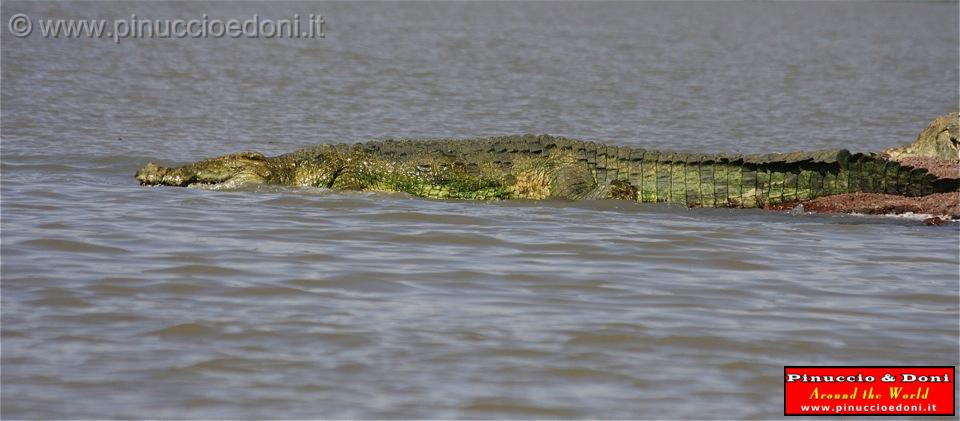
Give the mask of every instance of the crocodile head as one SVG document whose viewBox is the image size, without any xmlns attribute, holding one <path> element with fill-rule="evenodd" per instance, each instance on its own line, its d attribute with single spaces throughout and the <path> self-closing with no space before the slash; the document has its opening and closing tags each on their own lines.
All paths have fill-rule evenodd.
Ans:
<svg viewBox="0 0 960 421">
<path fill-rule="evenodd" d="M 137 172 L 135 177 L 143 185 L 161 185 L 206 188 L 212 189 L 237 187 L 246 184 L 257 184 L 266 182 L 272 175 L 268 159 L 262 154 L 255 152 L 242 152 L 217 157 L 178 167 L 167 167 L 159 166 L 151 162 Z"/>
</svg>

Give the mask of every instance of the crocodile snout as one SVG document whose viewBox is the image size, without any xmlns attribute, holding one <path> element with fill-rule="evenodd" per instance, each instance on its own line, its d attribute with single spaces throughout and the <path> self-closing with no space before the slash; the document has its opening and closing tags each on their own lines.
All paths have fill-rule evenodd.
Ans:
<svg viewBox="0 0 960 421">
<path fill-rule="evenodd" d="M 135 177 L 141 184 L 150 186 L 159 185 L 212 189 L 233 188 L 246 183 L 264 183 L 273 173 L 266 158 L 261 154 L 252 152 L 236 153 L 209 159 L 178 167 L 164 167 L 151 162 L 136 172 Z"/>
<path fill-rule="evenodd" d="M 156 185 L 181 186 L 186 186 L 195 180 L 195 177 L 185 176 L 186 172 L 179 168 L 170 168 L 159 166 L 151 162 L 135 173 L 135 178 L 143 185 Z"/>
<path fill-rule="evenodd" d="M 136 172 L 135 177 L 140 183 L 142 185 L 156 185 L 161 184 L 164 175 L 167 171 L 167 169 L 159 166 L 152 162 L 149 162 L 146 166 Z"/>
</svg>

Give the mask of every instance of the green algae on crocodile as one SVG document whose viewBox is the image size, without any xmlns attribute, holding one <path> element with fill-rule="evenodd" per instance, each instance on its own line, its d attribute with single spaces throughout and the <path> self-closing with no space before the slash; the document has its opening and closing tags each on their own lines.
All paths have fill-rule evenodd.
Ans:
<svg viewBox="0 0 960 421">
<path fill-rule="evenodd" d="M 231 154 L 178 167 L 163 167 L 150 163 L 135 175 L 143 185 L 163 185 L 211 188 L 233 188 L 257 183 L 296 186 L 311 186 L 347 190 L 402 192 L 426 198 L 479 200 L 540 199 L 582 200 L 615 198 L 648 202 L 668 202 L 693 207 L 761 207 L 851 192 L 884 193 L 908 196 L 957 191 L 960 180 L 938 178 L 921 169 L 907 167 L 876 154 L 854 154 L 841 150 L 756 155 L 694 154 L 638 149 L 543 135 L 530 135 L 462 140 L 431 140 L 375 141 L 354 144 L 320 145 L 273 157 L 254 152 Z"/>
<path fill-rule="evenodd" d="M 910 157 L 927 158 L 934 158 L 953 161 L 960 159 L 960 112 L 952 112 L 938 117 L 931 121 L 925 129 L 921 131 L 916 140 L 911 144 L 890 148 L 883 151 L 884 155 L 897 160 Z"/>
</svg>

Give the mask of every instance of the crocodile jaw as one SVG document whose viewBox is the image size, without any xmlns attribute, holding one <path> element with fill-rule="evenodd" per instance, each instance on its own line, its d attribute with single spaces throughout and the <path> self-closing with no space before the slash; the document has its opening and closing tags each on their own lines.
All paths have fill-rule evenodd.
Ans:
<svg viewBox="0 0 960 421">
<path fill-rule="evenodd" d="M 150 161 L 146 166 L 137 171 L 135 177 L 142 185 L 148 185 L 152 186 L 156 185 L 185 186 L 189 185 L 190 178 L 181 173 L 176 175 L 173 168 L 159 166 Z"/>
<path fill-rule="evenodd" d="M 248 184 L 258 184 L 266 182 L 272 173 L 262 154 L 246 152 L 244 153 L 227 155 L 179 167 L 163 167 L 151 162 L 137 172 L 135 178 L 143 185 L 161 185 L 210 189 L 236 188 Z"/>
</svg>

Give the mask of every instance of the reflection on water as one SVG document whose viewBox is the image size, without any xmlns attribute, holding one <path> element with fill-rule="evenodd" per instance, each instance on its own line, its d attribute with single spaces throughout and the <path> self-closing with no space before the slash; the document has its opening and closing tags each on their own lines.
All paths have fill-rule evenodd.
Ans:
<svg viewBox="0 0 960 421">
<path fill-rule="evenodd" d="M 750 210 L 698 210 L 612 201 L 483 203 L 419 200 L 400 195 L 340 193 L 313 189 L 260 188 L 255 191 L 218 192 L 136 186 L 131 174 L 150 159 L 173 163 L 249 148 L 274 155 L 313 143 L 395 136 L 461 137 L 546 132 L 636 146 L 688 150 L 759 152 L 832 147 L 872 150 L 911 140 L 928 119 L 956 107 L 957 52 L 957 14 L 956 3 L 618 4 L 338 4 L 3 3 L 4 23 L 14 13 L 67 17 L 168 16 L 324 13 L 330 31 L 324 40 L 126 40 L 121 42 L 2 37 L 2 417 L 10 418 L 768 418 L 780 416 L 782 365 L 957 365 L 958 226 L 924 227 L 913 221 L 878 217 L 791 215 Z"/>
</svg>

